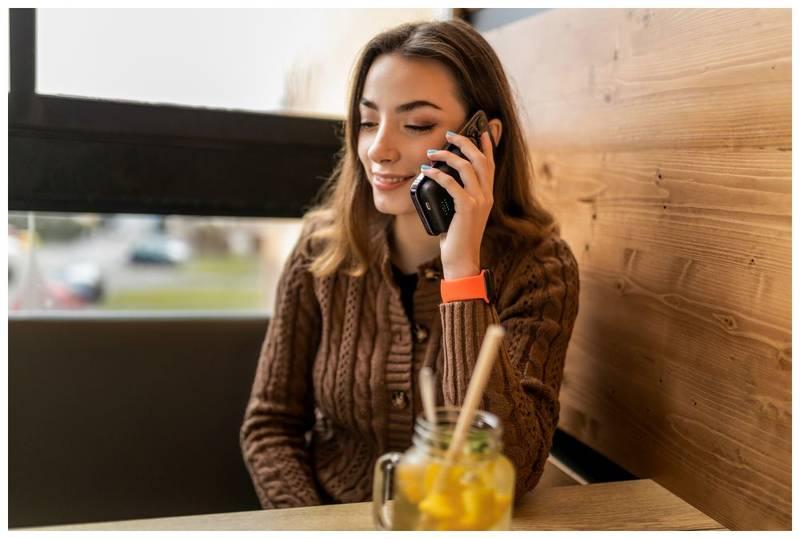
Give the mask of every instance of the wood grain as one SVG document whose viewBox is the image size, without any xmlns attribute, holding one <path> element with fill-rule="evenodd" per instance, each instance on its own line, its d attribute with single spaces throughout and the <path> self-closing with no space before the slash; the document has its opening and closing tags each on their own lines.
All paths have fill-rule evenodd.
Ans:
<svg viewBox="0 0 800 539">
<path fill-rule="evenodd" d="M 636 480 L 612 483 L 604 483 L 548 489 L 536 489 L 525 497 L 515 511 L 511 529 L 517 531 L 526 530 L 705 530 L 722 529 L 721 525 L 651 480 Z"/>
<path fill-rule="evenodd" d="M 624 482 L 548 488 L 538 488 L 523 498 L 514 510 L 511 530 L 697 530 L 722 529 L 719 524 L 650 479 Z M 229 530 L 233 531 L 256 530 L 373 530 L 370 502 L 300 508 L 190 516 L 39 528 L 57 531 L 92 531 L 103 530 L 124 531 L 147 530 Z"/>
<path fill-rule="evenodd" d="M 579 263 L 581 275 L 580 311 L 566 360 L 560 427 L 639 476 L 652 478 L 732 529 L 790 529 L 791 521 L 791 11 L 780 9 L 645 9 L 637 10 L 552 10 L 486 33 L 519 91 L 536 178 L 536 195 L 555 213 Z"/>
<path fill-rule="evenodd" d="M 629 150 L 659 147 L 694 147 L 791 146 L 791 126 L 788 120 L 791 110 L 791 11 L 784 9 L 609 9 L 597 10 L 552 10 L 488 32 L 486 36 L 499 55 L 516 89 L 525 115 L 531 144 L 541 149 Z"/>
</svg>

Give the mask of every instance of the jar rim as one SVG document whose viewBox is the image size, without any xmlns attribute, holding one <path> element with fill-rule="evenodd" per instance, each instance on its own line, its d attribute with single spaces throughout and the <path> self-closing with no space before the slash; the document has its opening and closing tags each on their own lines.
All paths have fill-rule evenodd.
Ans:
<svg viewBox="0 0 800 539">
<path fill-rule="evenodd" d="M 461 408 L 449 406 L 436 407 L 436 422 L 435 426 L 422 414 L 417 417 L 415 428 L 414 440 L 415 444 L 422 444 L 426 447 L 437 451 L 446 451 L 453 434 Z M 502 425 L 500 420 L 496 415 L 484 410 L 477 410 L 469 429 L 465 451 L 470 452 L 470 445 L 482 447 L 490 453 L 499 452 L 502 447 Z"/>
</svg>

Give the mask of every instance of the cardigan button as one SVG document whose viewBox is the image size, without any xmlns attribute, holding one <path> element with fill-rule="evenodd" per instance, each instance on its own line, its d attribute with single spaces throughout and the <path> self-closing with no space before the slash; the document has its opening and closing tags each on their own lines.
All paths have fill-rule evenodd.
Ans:
<svg viewBox="0 0 800 539">
<path fill-rule="evenodd" d="M 415 342 L 419 344 L 423 343 L 427 340 L 429 336 L 429 332 L 428 328 L 421 324 L 414 324 L 414 336 Z"/>
<path fill-rule="evenodd" d="M 406 408 L 408 404 L 408 399 L 406 393 L 403 391 L 394 391 L 391 396 L 391 404 L 394 409 L 401 410 Z"/>
<path fill-rule="evenodd" d="M 424 271 L 424 276 L 427 280 L 432 281 L 441 279 L 442 275 L 440 272 L 432 268 L 426 268 Z"/>
</svg>

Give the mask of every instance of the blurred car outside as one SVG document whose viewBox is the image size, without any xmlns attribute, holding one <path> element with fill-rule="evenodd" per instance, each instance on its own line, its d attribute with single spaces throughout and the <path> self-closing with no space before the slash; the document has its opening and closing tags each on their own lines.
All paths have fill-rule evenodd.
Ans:
<svg viewBox="0 0 800 539">
<path fill-rule="evenodd" d="M 75 309 L 102 302 L 105 294 L 104 278 L 99 266 L 95 262 L 86 261 L 69 263 L 53 274 L 46 274 L 40 270 L 36 260 L 29 252 L 30 240 L 26 231 L 20 231 L 10 225 L 8 239 L 9 309 L 16 310 L 33 308 L 56 309 Z M 24 274 L 32 271 L 33 275 Z"/>
<path fill-rule="evenodd" d="M 104 298 L 105 291 L 103 275 L 98 265 L 92 262 L 80 262 L 70 264 L 57 273 L 52 282 L 53 284 L 62 286 L 65 288 L 82 303 L 89 304 L 100 303 Z"/>
<path fill-rule="evenodd" d="M 192 254 L 192 250 L 188 243 L 183 240 L 162 235 L 157 235 L 144 238 L 134 243 L 130 249 L 128 259 L 131 264 L 179 265 L 189 260 Z"/>
</svg>

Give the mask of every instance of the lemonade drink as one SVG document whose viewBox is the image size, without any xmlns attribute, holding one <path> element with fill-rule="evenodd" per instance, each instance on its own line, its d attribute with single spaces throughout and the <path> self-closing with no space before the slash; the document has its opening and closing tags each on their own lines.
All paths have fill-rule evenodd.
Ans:
<svg viewBox="0 0 800 539">
<path fill-rule="evenodd" d="M 510 525 L 515 479 L 513 464 L 501 453 L 502 444 L 501 439 L 502 431 L 498 417 L 486 412 L 478 411 L 469 434 L 463 453 L 453 465 L 445 467 L 444 459 L 458 414 L 458 409 L 440 408 L 437 412 L 437 428 L 421 417 L 417 420 L 413 446 L 396 461 L 392 488 L 394 500 L 391 529 L 398 530 L 508 530 Z"/>
</svg>

